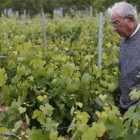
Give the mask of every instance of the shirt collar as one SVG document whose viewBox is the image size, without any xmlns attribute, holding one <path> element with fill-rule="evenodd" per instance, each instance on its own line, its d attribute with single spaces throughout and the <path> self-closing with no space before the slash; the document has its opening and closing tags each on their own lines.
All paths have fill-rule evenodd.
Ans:
<svg viewBox="0 0 140 140">
<path fill-rule="evenodd" d="M 137 27 L 135 30 L 131 35 L 129 38 L 131 38 L 135 33 L 136 35 L 136 33 L 138 30 L 140 26 L 139 23 Z"/>
</svg>

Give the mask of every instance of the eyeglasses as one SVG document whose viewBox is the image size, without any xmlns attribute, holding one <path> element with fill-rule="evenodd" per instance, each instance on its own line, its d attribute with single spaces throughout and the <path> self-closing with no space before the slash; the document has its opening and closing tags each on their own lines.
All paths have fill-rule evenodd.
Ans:
<svg viewBox="0 0 140 140">
<path fill-rule="evenodd" d="M 119 26 L 125 18 L 122 20 L 117 24 L 111 24 L 110 26 L 114 28 L 118 28 Z"/>
</svg>

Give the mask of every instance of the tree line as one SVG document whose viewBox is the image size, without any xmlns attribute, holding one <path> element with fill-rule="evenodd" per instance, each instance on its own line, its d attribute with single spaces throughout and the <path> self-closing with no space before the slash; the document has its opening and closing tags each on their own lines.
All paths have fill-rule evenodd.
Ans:
<svg viewBox="0 0 140 140">
<path fill-rule="evenodd" d="M 85 10 L 87 7 L 92 6 L 93 8 L 93 14 L 99 12 L 104 12 L 105 10 L 116 2 L 122 1 L 120 0 L 83 0 L 0 0 L 0 17 L 1 17 L 3 13 L 6 16 L 8 16 L 8 13 L 5 13 L 4 10 L 7 9 L 7 10 L 11 8 L 13 12 L 16 11 L 18 11 L 19 17 L 20 18 L 24 10 L 26 10 L 26 12 L 31 18 L 40 13 L 40 12 L 42 8 L 44 12 L 50 14 L 51 18 L 53 18 L 54 10 L 54 9 L 58 9 L 61 7 L 63 7 L 63 11 L 64 17 L 67 13 L 68 14 L 71 16 L 75 16 L 76 12 L 76 11 Z M 140 1 L 132 0 L 125 0 L 128 2 L 132 4 L 137 7 L 137 10 L 139 13 L 140 9 Z"/>
</svg>

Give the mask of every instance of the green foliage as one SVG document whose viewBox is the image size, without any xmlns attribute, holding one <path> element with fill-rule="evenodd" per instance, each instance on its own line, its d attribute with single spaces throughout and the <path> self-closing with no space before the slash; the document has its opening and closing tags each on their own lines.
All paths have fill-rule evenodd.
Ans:
<svg viewBox="0 0 140 140">
<path fill-rule="evenodd" d="M 29 38 L 35 35 L 42 36 L 42 30 L 39 25 L 30 25 L 25 29 L 21 22 L 17 25 L 14 21 L 9 25 L 8 20 L 2 20 L 2 33 L 5 38 L 14 37 L 13 39 L 7 39 L 1 42 L 1 50 L 0 55 L 9 56 L 7 59 L 1 60 L 0 69 L 0 85 L 4 102 L 9 108 L 8 112 L 1 114 L 0 119 L 2 122 L 0 131 L 3 132 L 8 131 L 15 136 L 15 139 L 26 137 L 27 140 L 43 139 L 54 140 L 65 140 L 64 136 L 69 134 L 72 140 L 82 139 L 89 140 L 97 139 L 102 136 L 106 132 L 109 134 L 110 138 L 115 140 L 128 139 L 132 135 L 132 139 L 138 138 L 140 133 L 139 130 L 139 107 L 136 109 L 133 107 L 129 109 L 122 118 L 118 109 L 119 105 L 119 99 L 120 95 L 119 88 L 119 79 L 118 62 L 120 37 L 115 34 L 106 34 L 112 30 L 108 25 L 108 17 L 106 16 L 104 23 L 103 48 L 103 52 L 102 56 L 103 60 L 101 68 L 97 66 L 97 54 L 98 39 L 97 35 L 91 36 L 84 36 L 80 35 L 76 38 L 68 36 L 54 37 L 47 37 L 47 48 L 44 47 L 44 43 L 42 37 L 34 38 Z M 74 34 L 78 33 L 83 34 L 93 34 L 98 31 L 98 18 L 96 17 L 93 24 L 85 17 L 88 21 L 77 25 L 71 22 L 69 18 L 62 20 L 61 24 L 57 22 L 53 23 L 48 22 L 47 26 L 47 34 L 51 35 L 62 34 Z M 131 97 L 134 99 L 139 98 L 138 92 L 132 90 Z M 26 123 L 27 130 L 26 133 L 19 133 Z M 58 128 L 63 128 L 62 130 Z"/>
</svg>

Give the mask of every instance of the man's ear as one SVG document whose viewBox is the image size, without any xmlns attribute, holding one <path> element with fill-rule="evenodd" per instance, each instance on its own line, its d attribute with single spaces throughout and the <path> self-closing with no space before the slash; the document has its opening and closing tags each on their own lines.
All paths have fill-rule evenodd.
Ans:
<svg viewBox="0 0 140 140">
<path fill-rule="evenodd" d="M 128 16 L 127 19 L 128 22 L 134 22 L 134 17 L 132 16 Z"/>
</svg>

